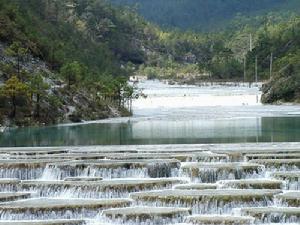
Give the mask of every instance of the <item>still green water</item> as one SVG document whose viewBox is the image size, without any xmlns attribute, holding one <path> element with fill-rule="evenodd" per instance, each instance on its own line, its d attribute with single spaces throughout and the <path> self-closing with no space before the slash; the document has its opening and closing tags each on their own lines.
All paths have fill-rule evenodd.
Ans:
<svg viewBox="0 0 300 225">
<path fill-rule="evenodd" d="M 38 128 L 23 128 L 10 130 L 0 135 L 0 146 L 50 146 L 73 145 L 108 145 L 145 144 L 184 144 L 207 143 L 229 143 L 252 142 L 289 142 L 300 141 L 300 117 L 264 117 L 266 118 L 230 119 L 214 121 L 186 121 L 182 122 L 178 121 L 147 121 L 120 123 L 108 123 L 90 124 L 71 126 L 58 126 Z"/>
<path fill-rule="evenodd" d="M 267 142 L 289 142 L 300 141 L 300 105 L 263 105 L 259 102 L 260 96 L 259 86 L 238 85 L 192 86 L 169 85 L 158 81 L 139 82 L 139 88 L 149 97 L 136 100 L 133 104 L 134 116 L 130 118 L 112 119 L 96 123 L 74 124 L 48 127 L 32 128 L 21 128 L 8 130 L 0 134 L 0 146 L 55 146 L 78 145 L 115 145 L 138 144 L 181 144 L 214 143 Z"/>
</svg>

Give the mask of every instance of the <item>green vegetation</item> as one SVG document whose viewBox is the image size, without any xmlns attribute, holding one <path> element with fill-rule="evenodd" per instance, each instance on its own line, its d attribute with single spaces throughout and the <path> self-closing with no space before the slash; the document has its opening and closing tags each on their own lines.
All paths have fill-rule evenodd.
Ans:
<svg viewBox="0 0 300 225">
<path fill-rule="evenodd" d="M 24 48 L 20 42 L 13 42 L 6 50 L 6 55 L 11 56 L 16 58 L 17 62 L 17 72 L 19 76 L 20 74 L 20 65 L 24 60 L 28 52 L 28 49 Z"/>
<path fill-rule="evenodd" d="M 260 34 L 258 41 L 260 44 L 254 50 L 251 56 L 255 54 L 258 55 L 261 61 L 260 68 L 263 74 L 270 74 L 269 66 L 270 52 L 272 53 L 274 62 L 273 61 L 272 76 L 269 82 L 263 86 L 263 90 L 264 94 L 262 100 L 264 103 L 300 101 L 300 17 L 294 17 L 287 23 L 279 23 L 278 25 L 266 27 L 266 31 Z"/>
<path fill-rule="evenodd" d="M 86 68 L 82 65 L 76 61 L 74 62 L 65 64 L 62 68 L 61 67 L 60 74 L 67 80 L 68 86 L 70 89 L 71 85 L 77 85 L 80 80 L 80 79 L 84 78 L 87 73 L 87 68 Z"/>
<path fill-rule="evenodd" d="M 298 0 L 289 0 L 285 1 L 281 0 L 205 0 L 150 0 L 110 0 L 113 2 L 120 5 L 134 5 L 140 13 L 147 19 L 159 25 L 166 27 L 179 28 L 185 30 L 189 29 L 208 32 L 219 30 L 227 26 L 229 22 L 239 14 L 252 17 L 259 16 L 271 11 L 276 12 L 284 12 L 288 10 L 298 12 L 300 8 L 300 4 Z"/>
<path fill-rule="evenodd" d="M 29 87 L 25 84 L 20 81 L 16 76 L 12 76 L 9 80 L 7 80 L 1 90 L 1 96 L 3 96 L 5 101 L 6 99 L 10 106 L 9 117 L 11 118 L 15 118 L 16 116 L 17 110 L 17 106 L 25 106 L 28 101 L 29 97 Z"/>
<path fill-rule="evenodd" d="M 140 9 L 147 18 L 155 17 L 160 25 L 193 28 L 195 31 L 164 30 L 140 17 L 133 8 L 115 6 L 104 0 L 15 0 L 16 1 L 0 0 L 0 99 L 0 124 L 17 125 L 46 124 L 67 121 L 76 121 L 99 119 L 114 116 L 130 115 L 132 99 L 139 97 L 138 91 L 127 82 L 130 75 L 144 75 L 151 79 L 155 78 L 176 80 L 187 83 L 195 83 L 202 80 L 243 81 L 255 82 L 255 70 L 257 69 L 258 81 L 271 80 L 263 87 L 263 102 L 270 103 L 281 101 L 299 101 L 299 59 L 300 35 L 299 18 L 294 11 L 300 7 L 297 1 L 262 0 L 258 1 L 194 1 L 190 0 L 180 1 L 140 1 Z M 214 30 L 214 33 L 197 33 L 197 30 Z M 272 77 L 270 78 L 270 61 L 272 55 Z M 249 39 L 251 35 L 253 49 L 249 49 Z M 172 10 L 175 15 L 163 10 Z M 160 10 L 149 10 L 154 6 Z M 136 2 L 128 0 L 123 4 Z M 147 12 L 143 12 L 143 7 L 147 7 Z M 187 19 L 185 12 L 190 12 Z"/>
<path fill-rule="evenodd" d="M 160 34 L 161 40 L 173 60 L 169 57 L 162 60 L 157 59 L 156 63 L 140 67 L 142 73 L 154 78 L 163 73 L 165 78 L 176 78 L 194 82 L 200 79 L 224 80 L 241 80 L 252 82 L 256 81 L 256 69 L 255 62 L 257 57 L 257 67 L 258 81 L 270 81 L 264 84 L 262 102 L 269 103 L 291 101 L 299 101 L 300 86 L 299 81 L 299 14 L 300 2 L 296 0 L 284 1 L 275 0 L 251 1 L 228 1 L 214 0 L 210 1 L 200 0 L 193 0 L 175 1 L 171 0 L 161 1 L 155 0 L 151 1 L 143 0 L 112 0 L 115 4 L 126 5 L 135 5 L 137 11 L 151 21 L 166 27 L 173 27 L 197 31 L 214 32 L 205 34 L 190 32 L 171 31 Z M 270 71 L 271 55 L 272 57 L 272 77 L 270 80 Z M 252 39 L 252 52 L 249 45 L 251 35 Z"/>
<path fill-rule="evenodd" d="M 18 0 L 14 1 L 0 0 L 0 55 L 2 59 L 0 65 L 1 102 L 0 107 L 0 124 L 7 123 L 11 125 L 27 125 L 37 123 L 55 123 L 67 120 L 79 121 L 83 119 L 98 119 L 110 116 L 128 115 L 130 109 L 126 109 L 127 104 L 136 96 L 135 90 L 126 83 L 129 73 L 128 65 L 145 62 L 145 54 L 140 50 L 146 39 L 142 31 L 148 24 L 144 22 L 138 22 L 138 15 L 126 9 L 117 9 L 100 0 L 79 1 L 75 0 L 50 1 L 44 0 Z"/>
</svg>

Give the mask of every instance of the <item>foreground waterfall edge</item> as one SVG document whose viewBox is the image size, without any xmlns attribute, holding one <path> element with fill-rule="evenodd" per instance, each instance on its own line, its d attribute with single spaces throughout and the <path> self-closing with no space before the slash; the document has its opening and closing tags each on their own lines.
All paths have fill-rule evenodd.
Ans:
<svg viewBox="0 0 300 225">
<path fill-rule="evenodd" d="M 300 224 L 300 143 L 265 143 L 259 144 L 184 145 L 121 146 L 54 147 L 40 148 L 0 148 L 0 224 L 75 224 L 148 225 L 189 224 L 207 225 L 212 224 L 268 224 L 272 223 L 281 224 Z"/>
</svg>

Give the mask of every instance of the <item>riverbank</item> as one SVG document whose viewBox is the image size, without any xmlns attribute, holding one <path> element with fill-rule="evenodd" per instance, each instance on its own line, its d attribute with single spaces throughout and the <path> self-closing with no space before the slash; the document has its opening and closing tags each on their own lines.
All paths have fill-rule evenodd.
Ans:
<svg viewBox="0 0 300 225">
<path fill-rule="evenodd" d="M 262 102 L 266 104 L 280 104 L 291 103 L 298 104 L 300 103 L 299 82 L 296 74 L 287 78 L 280 74 L 266 83 L 262 86 Z"/>
<path fill-rule="evenodd" d="M 300 105 L 300 98 L 297 92 L 297 81 L 290 82 L 285 79 L 281 79 L 277 80 L 275 79 L 257 82 L 246 82 L 238 80 L 216 80 L 202 79 L 198 80 L 192 79 L 165 79 L 161 78 L 163 79 L 158 79 L 162 82 L 169 85 L 188 85 L 202 87 L 217 86 L 240 87 L 246 87 L 250 88 L 253 87 L 258 87 L 262 93 L 261 92 L 261 97 L 260 101 L 264 104 L 269 105 Z"/>
<path fill-rule="evenodd" d="M 11 56 L 7 54 L 10 46 L 0 41 L 0 128 L 10 127 L 41 126 L 71 122 L 78 122 L 126 116 L 131 116 L 129 101 L 135 93 L 132 87 L 127 84 L 127 78 L 121 78 L 117 80 L 113 78 L 105 78 L 106 80 L 101 82 L 88 81 L 72 77 L 85 68 L 82 65 L 76 62 L 68 64 L 67 68 L 60 71 L 53 70 L 46 61 L 27 53 L 22 61 L 15 55 Z M 70 78 L 65 79 L 63 75 L 66 72 Z"/>
</svg>

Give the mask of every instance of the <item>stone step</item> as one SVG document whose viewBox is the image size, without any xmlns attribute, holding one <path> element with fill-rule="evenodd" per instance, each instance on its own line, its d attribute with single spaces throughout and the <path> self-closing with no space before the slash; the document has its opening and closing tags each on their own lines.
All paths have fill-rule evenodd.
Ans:
<svg viewBox="0 0 300 225">
<path fill-rule="evenodd" d="M 183 162 L 190 161 L 203 161 L 207 162 L 218 161 L 228 161 L 229 159 L 227 155 L 225 154 L 220 154 L 209 152 L 204 152 L 184 153 L 174 153 L 170 152 L 172 153 L 137 153 L 139 154 L 133 153 L 112 154 L 105 156 L 109 159 L 139 159 L 176 159 Z"/>
<path fill-rule="evenodd" d="M 300 170 L 298 171 L 287 171 L 275 172 L 271 173 L 271 176 L 278 179 L 287 180 L 299 181 L 300 183 Z"/>
<path fill-rule="evenodd" d="M 268 168 L 275 168 L 279 169 L 283 167 L 286 169 L 287 168 L 300 168 L 300 158 L 295 158 L 297 159 L 260 159 L 250 160 L 249 162 L 261 164 Z"/>
<path fill-rule="evenodd" d="M 17 221 L 9 220 L 11 221 L 0 221 L 0 225 L 82 225 L 86 224 L 84 220 L 73 220 L 69 219 L 71 220 L 37 220 Z"/>
<path fill-rule="evenodd" d="M 230 188 L 239 189 L 281 189 L 283 186 L 283 182 L 279 180 L 263 179 L 243 179 L 239 180 L 222 180 L 217 182 L 219 188 L 226 189 Z"/>
<path fill-rule="evenodd" d="M 295 159 L 300 158 L 300 152 L 298 153 L 285 153 L 277 154 L 279 153 L 259 154 L 246 154 L 245 157 L 246 160 L 264 159 Z"/>
<path fill-rule="evenodd" d="M 215 149 L 210 148 L 210 151 L 216 153 L 229 155 L 231 158 L 236 159 L 244 159 L 242 158 L 246 155 L 253 154 L 298 154 L 300 153 L 300 149 L 297 145 L 297 148 L 288 148 L 284 147 L 280 148 L 277 147 L 273 148 L 265 147 L 267 148 L 257 146 L 251 147 L 253 148 L 246 146 L 248 147 L 242 148 L 240 147 L 228 149 L 227 148 L 229 145 L 224 149 L 219 148 Z"/>
<path fill-rule="evenodd" d="M 151 220 L 151 224 L 165 224 L 173 222 L 181 222 L 187 216 L 191 214 L 191 209 L 187 208 L 173 207 L 148 207 L 143 206 L 139 207 L 135 207 L 115 209 L 110 209 L 102 211 L 102 215 L 110 219 L 112 224 L 126 223 L 135 224 L 148 224 Z"/>
<path fill-rule="evenodd" d="M 207 151 L 203 152 L 178 153 L 130 153 L 126 152 L 122 153 L 72 153 L 48 154 L 38 154 L 28 155 L 20 154 L 22 155 L 16 154 L 7 154 L 1 158 L 5 157 L 9 159 L 22 160 L 20 159 L 31 160 L 45 160 L 53 159 L 76 160 L 95 160 L 100 159 L 123 160 L 135 160 L 140 159 L 138 160 L 157 159 L 176 159 L 180 161 L 204 161 L 208 162 L 215 161 L 228 161 L 229 157 L 225 154 L 220 154 L 214 153 Z"/>
<path fill-rule="evenodd" d="M 168 224 L 171 225 L 228 225 L 224 222 L 220 223 L 218 222 L 216 223 L 211 224 L 199 223 L 182 223 Z M 299 225 L 299 223 L 258 223 L 255 225 Z M 233 223 L 233 224 L 234 225 L 242 225 L 244 224 L 237 223 Z M 254 223 L 250 223 L 250 225 L 254 225 Z M 232 225 L 231 223 L 229 223 L 227 224 L 230 225 Z"/>
<path fill-rule="evenodd" d="M 277 195 L 276 198 L 280 200 L 284 203 L 288 204 L 288 206 L 296 207 L 300 207 L 300 191 L 289 191 L 291 192 L 287 192 Z"/>
<path fill-rule="evenodd" d="M 82 176 L 88 176 L 108 178 L 115 178 L 138 177 L 150 177 L 154 178 L 159 177 L 169 177 L 174 176 L 174 173 L 178 172 L 180 165 L 180 161 L 173 159 L 149 159 L 147 160 L 81 160 L 64 162 L 52 163 L 48 165 L 44 173 L 43 178 L 48 180 L 51 179 L 58 180 L 63 179 L 67 177 Z M 49 178 L 49 175 L 54 176 Z"/>
<path fill-rule="evenodd" d="M 299 225 L 299 223 L 262 223 L 264 224 L 260 223 L 262 224 L 256 224 L 259 225 Z"/>
<path fill-rule="evenodd" d="M 62 162 L 66 160 L 60 159 L 53 159 L 49 158 L 47 159 L 4 159 L 0 160 L 0 168 L 29 168 L 27 167 L 34 168 L 44 167 L 49 163 L 58 162 Z"/>
<path fill-rule="evenodd" d="M 116 168 L 125 168 L 127 169 L 132 167 L 137 168 L 141 168 L 153 165 L 160 164 L 168 164 L 171 166 L 178 167 L 180 166 L 180 162 L 178 160 L 174 159 L 144 159 L 140 160 L 76 160 L 63 162 L 53 163 L 49 164 L 58 167 L 66 168 L 71 167 L 80 167 L 93 166 L 97 168 L 107 168 L 111 169 Z"/>
<path fill-rule="evenodd" d="M 255 219 L 254 217 L 244 216 L 221 215 L 220 215 L 192 215 L 194 216 L 189 216 L 185 221 L 191 224 L 208 225 L 218 225 L 222 224 L 231 225 L 248 225 L 253 224 L 253 223 Z"/>
<path fill-rule="evenodd" d="M 18 185 L 18 189 L 27 191 L 36 192 L 39 196 L 44 197 L 59 197 L 68 194 L 69 197 L 74 198 L 109 198 L 124 197 L 128 197 L 129 193 L 133 192 L 150 190 L 155 189 L 171 188 L 175 184 L 187 183 L 188 181 L 184 178 L 178 178 L 175 177 L 171 178 L 136 178 L 116 179 L 96 181 L 51 181 L 33 180 L 23 181 Z"/>
<path fill-rule="evenodd" d="M 66 177 L 64 180 L 64 181 L 69 182 L 69 181 L 72 182 L 78 181 L 83 182 L 94 182 L 101 181 L 104 179 L 101 177 Z"/>
<path fill-rule="evenodd" d="M 0 179 L 0 191 L 5 192 L 16 192 L 17 190 L 17 188 L 21 181 L 18 179 L 12 178 L 9 178 L 5 179 Z"/>
<path fill-rule="evenodd" d="M 258 177 L 258 175 L 264 171 L 264 166 L 256 163 L 241 162 L 227 163 L 206 163 L 190 162 L 182 163 L 181 167 L 182 175 L 190 177 L 194 180 L 198 180 L 202 183 L 203 182 L 213 183 L 219 180 L 234 179 L 239 179 L 251 177 Z"/>
<path fill-rule="evenodd" d="M 8 220 L 12 218 L 15 220 L 34 220 L 63 219 L 67 219 L 71 218 L 75 219 L 79 219 L 83 217 L 87 217 L 91 218 L 96 216 L 100 210 L 111 208 L 116 208 L 129 206 L 133 202 L 129 199 L 91 199 L 51 198 L 32 198 L 30 199 L 22 200 L 0 204 L 0 220 Z"/>
<path fill-rule="evenodd" d="M 300 208 L 294 207 L 247 207 L 249 208 L 245 208 L 239 209 L 242 215 L 248 215 L 256 218 L 256 223 L 295 223 L 299 224 L 300 222 Z"/>
<path fill-rule="evenodd" d="M 33 156 L 36 155 L 46 155 L 61 154 L 69 152 L 67 151 L 69 150 L 65 147 L 32 147 L 34 148 L 28 147 L 24 147 L 26 148 L 0 148 L 0 154 L 17 155 Z"/>
<path fill-rule="evenodd" d="M 0 192 L 0 202 L 4 202 L 13 201 L 21 199 L 26 199 L 31 197 L 31 193 L 19 192 Z"/>
<path fill-rule="evenodd" d="M 282 172 L 274 172 L 270 174 L 273 177 L 277 179 L 283 180 L 285 184 L 285 189 L 290 190 L 300 190 L 300 171 L 284 171 Z"/>
<path fill-rule="evenodd" d="M 179 184 L 174 186 L 174 189 L 187 190 L 198 190 L 213 189 L 217 189 L 218 184 L 206 183 L 190 183 L 186 184 Z"/>
<path fill-rule="evenodd" d="M 44 170 L 48 163 L 58 162 L 62 162 L 65 160 L 59 159 L 49 159 L 45 160 L 29 159 L 20 159 L 22 160 L 17 159 L 13 160 L 14 159 L 5 159 L 7 160 L 2 159 L 1 161 L 0 159 L 0 179 L 13 178 L 21 179 L 23 180 L 32 179 L 36 179 L 42 176 Z"/>
<path fill-rule="evenodd" d="M 154 204 L 157 206 L 170 207 L 174 205 L 182 207 L 188 207 L 193 209 L 193 213 L 221 213 L 226 213 L 230 212 L 232 208 L 256 205 L 259 206 L 266 206 L 269 202 L 273 200 L 274 195 L 281 193 L 281 190 L 243 189 L 221 190 L 178 190 L 173 189 L 173 190 L 152 191 L 144 192 L 139 192 L 130 194 L 130 197 L 135 200 L 140 204 L 152 205 Z"/>
</svg>

